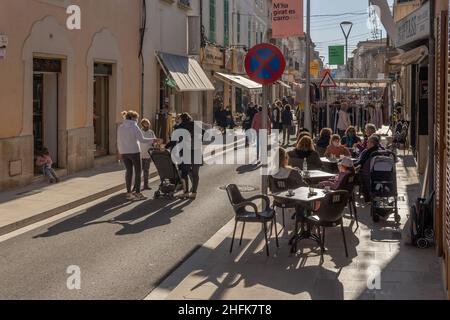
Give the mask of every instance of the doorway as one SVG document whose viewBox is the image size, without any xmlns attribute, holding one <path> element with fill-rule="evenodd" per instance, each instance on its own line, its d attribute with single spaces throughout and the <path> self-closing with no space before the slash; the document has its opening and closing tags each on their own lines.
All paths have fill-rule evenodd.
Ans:
<svg viewBox="0 0 450 320">
<path fill-rule="evenodd" d="M 57 60 L 39 59 L 34 59 L 33 90 L 33 127 L 34 151 L 35 157 L 43 148 L 47 148 L 53 161 L 53 167 L 58 167 L 58 142 L 59 135 L 58 110 L 59 88 L 59 75 L 61 71 L 61 61 Z M 41 174 L 40 168 L 35 167 L 35 174 Z"/>
<path fill-rule="evenodd" d="M 94 63 L 94 85 L 93 114 L 94 140 L 95 148 L 94 157 L 101 157 L 109 154 L 110 112 L 110 92 L 109 88 L 110 84 L 110 77 L 112 74 L 112 64 Z"/>
</svg>

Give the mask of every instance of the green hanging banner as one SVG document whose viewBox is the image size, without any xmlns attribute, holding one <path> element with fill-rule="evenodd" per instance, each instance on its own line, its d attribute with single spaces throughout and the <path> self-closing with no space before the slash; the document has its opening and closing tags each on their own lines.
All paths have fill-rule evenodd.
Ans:
<svg viewBox="0 0 450 320">
<path fill-rule="evenodd" d="M 343 45 L 338 45 L 334 46 L 329 46 L 329 64 L 332 65 L 344 65 L 345 63 L 345 46 Z"/>
</svg>

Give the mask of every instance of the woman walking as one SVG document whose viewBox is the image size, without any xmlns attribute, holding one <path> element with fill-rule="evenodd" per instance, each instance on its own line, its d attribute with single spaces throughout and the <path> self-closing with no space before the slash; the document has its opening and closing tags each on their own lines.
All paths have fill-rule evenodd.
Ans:
<svg viewBox="0 0 450 320">
<path fill-rule="evenodd" d="M 118 130 L 118 135 L 117 139 L 118 143 L 118 152 L 126 168 L 126 176 L 127 200 L 133 201 L 136 200 L 144 200 L 145 198 L 141 192 L 141 176 L 142 172 L 140 143 L 154 143 L 158 139 L 150 138 L 145 138 L 144 135 L 138 125 L 139 114 L 134 111 L 124 111 L 122 115 L 124 119 Z M 132 184 L 133 172 L 134 170 L 135 179 L 134 192 L 132 192 Z"/>
</svg>

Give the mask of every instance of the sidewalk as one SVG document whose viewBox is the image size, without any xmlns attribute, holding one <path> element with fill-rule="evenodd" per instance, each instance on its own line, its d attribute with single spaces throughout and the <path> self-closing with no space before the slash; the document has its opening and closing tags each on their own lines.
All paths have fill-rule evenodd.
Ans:
<svg viewBox="0 0 450 320">
<path fill-rule="evenodd" d="M 281 232 L 280 248 L 276 249 L 274 237 L 270 244 L 271 256 L 267 259 L 264 248 L 264 239 L 260 225 L 247 224 L 242 248 L 235 242 L 234 252 L 230 256 L 229 249 L 234 221 L 230 222 L 183 264 L 170 275 L 147 299 L 184 299 L 261 300 L 268 299 L 281 300 L 285 299 L 314 300 L 330 299 L 339 300 L 446 299 L 440 264 L 433 248 L 426 250 L 420 250 L 408 244 L 409 233 L 408 222 L 409 208 L 420 194 L 420 185 L 418 180 L 415 161 L 410 155 L 400 160 L 398 167 L 398 176 L 399 206 L 402 222 L 400 229 L 396 230 L 390 221 L 374 224 L 370 217 L 370 207 L 363 208 L 358 203 L 358 211 L 360 219 L 360 228 L 355 231 L 357 225 L 350 225 L 350 220 L 346 218 L 346 235 L 349 248 L 349 258 L 345 257 L 340 228 L 327 230 L 327 239 L 324 263 L 320 265 L 320 254 L 315 243 L 307 241 L 299 242 L 299 252 L 294 255 L 290 254 L 288 241 L 293 229 L 293 223 L 289 220 L 284 231 L 279 225 Z M 368 271 L 375 267 L 381 270 L 381 290 L 370 290 L 367 285 Z M 240 224 L 236 235 L 240 236 Z"/>
<path fill-rule="evenodd" d="M 108 195 L 125 189 L 124 174 L 123 164 L 115 163 L 92 169 L 63 178 L 60 183 L 52 185 L 45 182 L 34 183 L 28 186 L 10 191 L 0 192 L 0 236 L 37 222 L 51 217 Z M 151 165 L 151 178 L 157 175 L 155 167 Z"/>
</svg>

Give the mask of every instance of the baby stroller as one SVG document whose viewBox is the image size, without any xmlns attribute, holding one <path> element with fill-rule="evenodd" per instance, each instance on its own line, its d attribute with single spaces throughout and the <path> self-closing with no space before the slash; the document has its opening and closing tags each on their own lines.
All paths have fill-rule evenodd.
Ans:
<svg viewBox="0 0 450 320">
<path fill-rule="evenodd" d="M 398 212 L 398 198 L 397 189 L 396 166 L 396 155 L 390 151 L 379 151 L 372 154 L 370 172 L 370 196 L 372 200 L 371 215 L 374 222 L 378 222 L 382 218 L 387 219 L 391 214 L 395 213 L 395 222 L 400 224 L 401 218 Z"/>
<path fill-rule="evenodd" d="M 411 211 L 411 238 L 412 244 L 416 246 L 421 249 L 427 248 L 433 243 L 434 239 L 434 232 L 433 209 L 433 200 L 436 192 L 432 192 L 428 199 L 420 198 L 417 200 L 416 205 L 412 206 Z"/>
<path fill-rule="evenodd" d="M 165 197 L 171 199 L 173 199 L 176 192 L 180 190 L 182 187 L 181 179 L 178 170 L 176 166 L 172 161 L 170 152 L 166 150 L 162 151 L 163 150 L 150 149 L 149 153 L 153 162 L 154 163 L 160 177 L 161 182 L 158 190 L 154 193 L 154 198 L 157 199 L 161 197 Z"/>
</svg>

